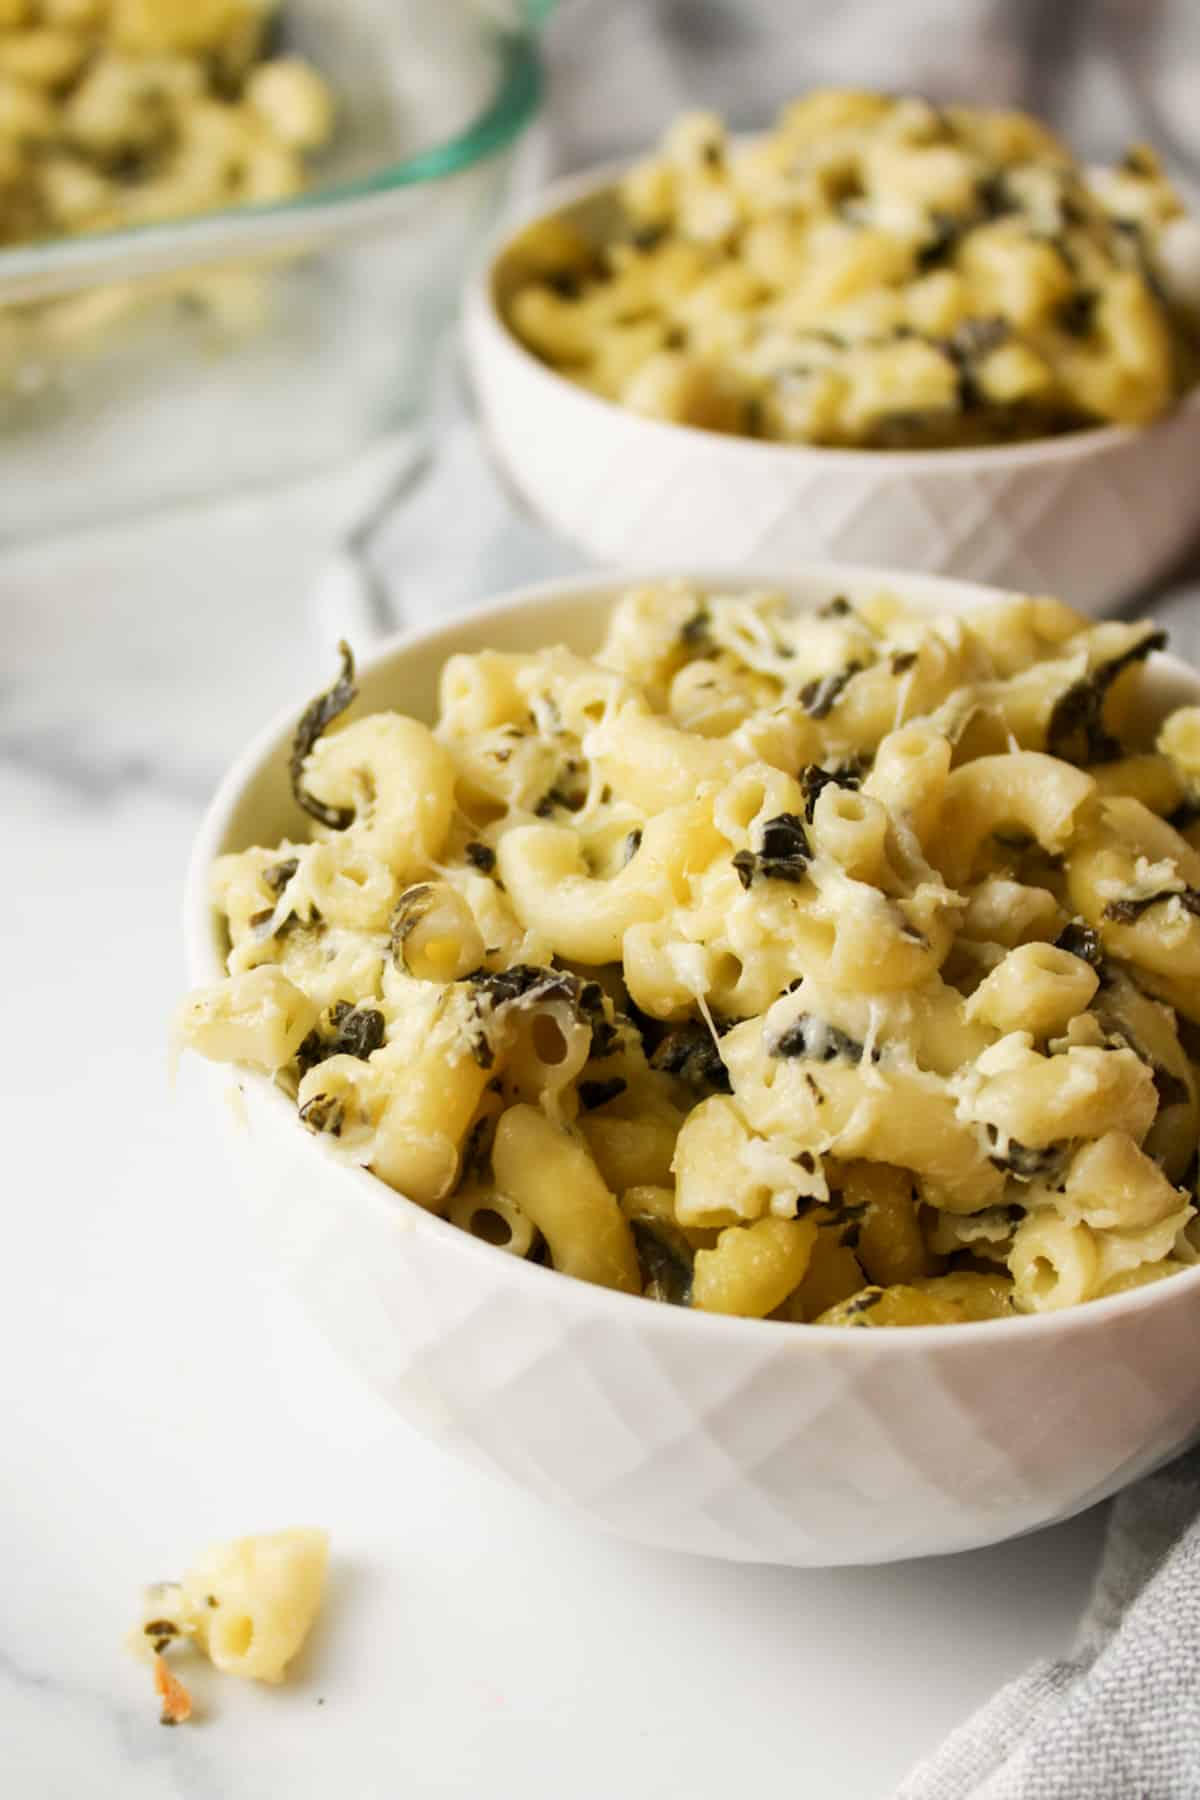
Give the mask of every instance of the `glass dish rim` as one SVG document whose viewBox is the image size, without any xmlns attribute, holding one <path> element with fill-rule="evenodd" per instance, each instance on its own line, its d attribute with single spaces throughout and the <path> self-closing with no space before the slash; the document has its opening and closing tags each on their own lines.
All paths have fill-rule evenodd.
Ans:
<svg viewBox="0 0 1200 1800">
<path fill-rule="evenodd" d="M 528 10 L 529 25 L 496 32 L 498 68 L 495 86 L 482 110 L 459 133 L 358 177 L 281 200 L 227 207 L 178 218 L 0 249 L 0 299 L 6 282 L 49 277 L 60 271 L 67 276 L 102 263 L 118 262 L 122 250 L 175 252 L 182 263 L 193 246 L 200 256 L 213 253 L 214 240 L 253 238 L 258 228 L 312 227 L 353 217 L 392 195 L 437 182 L 472 167 L 513 142 L 535 116 L 542 91 L 541 63 L 532 22 L 550 9 L 545 0 L 535 0 Z"/>
</svg>

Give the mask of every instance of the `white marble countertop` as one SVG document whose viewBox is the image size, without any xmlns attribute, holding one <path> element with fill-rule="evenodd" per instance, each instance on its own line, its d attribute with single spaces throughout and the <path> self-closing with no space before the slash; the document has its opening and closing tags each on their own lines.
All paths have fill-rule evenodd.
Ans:
<svg viewBox="0 0 1200 1800">
<path fill-rule="evenodd" d="M 805 1572 L 706 1564 L 609 1541 L 461 1468 L 393 1418 L 332 1357 L 265 1267 L 217 1145 L 207 1088 L 186 1066 L 173 1093 L 167 1079 L 164 1024 L 184 978 L 177 911 L 190 834 L 222 763 L 259 719 L 320 683 L 339 622 L 312 605 L 311 587 L 336 509 L 305 503 L 280 512 L 266 503 L 8 558 L 0 568 L 0 798 L 8 879 L 0 885 L 0 924 L 9 953 L 2 1047 L 8 1225 L 0 1269 L 0 1351 L 9 1393 L 0 1497 L 0 1764 L 13 1799 L 365 1800 L 411 1794 L 591 1800 L 764 1791 L 881 1800 L 909 1766 L 1008 1675 L 1067 1646 L 1095 1563 L 1103 1520 L 1098 1514 L 993 1551 L 881 1569 Z M 304 1521 L 331 1529 L 336 1563 L 326 1614 L 286 1690 L 254 1689 L 198 1671 L 196 1724 L 162 1732 L 146 1674 L 120 1647 L 141 1583 L 175 1573 L 209 1539 Z M 410 615 L 570 561 L 486 495 L 463 430 L 448 439 L 440 477 L 383 536 Z M 469 477 L 480 494 L 472 543 L 433 553 L 439 510 Z"/>
<path fill-rule="evenodd" d="M 1104 1511 L 1007 1546 L 950 1559 L 873 1569 L 807 1572 L 702 1563 L 608 1540 L 460 1467 L 396 1420 L 343 1369 L 282 1291 L 249 1233 L 215 1133 L 207 1084 L 185 1065 L 174 1092 L 167 1081 L 166 1021 L 185 978 L 177 916 L 190 835 L 227 758 L 276 707 L 321 685 L 345 619 L 313 586 L 347 498 L 325 489 L 5 557 L 0 565 L 0 929 L 7 952 L 0 1058 L 7 1228 L 0 1257 L 0 1357 L 7 1403 L 0 1462 L 0 1792 L 14 1800 L 366 1800 L 445 1794 L 477 1800 L 706 1800 L 769 1792 L 811 1800 L 882 1800 L 916 1759 L 1019 1668 L 1067 1648 L 1097 1561 Z M 143 1582 L 176 1573 L 212 1538 L 310 1521 L 332 1531 L 335 1561 L 326 1611 L 288 1686 L 271 1691 L 195 1670 L 196 1722 L 164 1732 L 146 1673 L 121 1648 Z M 812 41 L 842 72 L 851 26 L 787 37 L 794 62 L 773 61 L 731 7 L 677 7 L 686 42 L 673 59 L 643 40 L 637 8 L 608 8 L 599 38 L 558 36 L 555 151 L 569 163 L 611 151 L 611 126 L 642 142 L 687 93 L 762 113 L 764 73 L 782 94 L 809 80 Z M 375 540 L 399 612 L 415 619 L 574 563 L 510 510 L 461 423 L 443 439 L 437 475 Z M 959 28 L 989 94 L 998 75 L 979 0 Z M 937 35 L 936 66 L 968 86 L 973 66 Z M 604 64 L 623 71 L 620 110 L 594 103 Z M 710 61 L 691 52 L 698 18 L 714 27 Z M 1183 649 L 1198 647 L 1193 606 L 1178 606 Z"/>
</svg>

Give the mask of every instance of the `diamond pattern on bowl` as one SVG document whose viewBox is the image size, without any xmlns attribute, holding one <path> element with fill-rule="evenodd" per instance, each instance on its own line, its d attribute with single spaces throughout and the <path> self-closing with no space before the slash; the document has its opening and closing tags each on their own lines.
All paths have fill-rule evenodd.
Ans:
<svg viewBox="0 0 1200 1800">
<path fill-rule="evenodd" d="M 1141 1311 L 1084 1310 L 1052 1330 L 1015 1323 L 998 1330 L 830 1334 L 709 1320 L 617 1296 L 485 1250 L 396 1199 L 364 1206 L 339 1165 L 314 1155 L 292 1120 L 247 1096 L 275 1178 L 254 1177 L 249 1190 L 293 1284 L 319 1325 L 397 1411 L 448 1448 L 605 1527 L 645 1542 L 716 1556 L 810 1565 L 885 1560 L 971 1547 L 1034 1528 L 1087 1505 L 1183 1444 L 1200 1422 L 1200 1309 L 1192 1276 L 1163 1285 Z"/>
</svg>

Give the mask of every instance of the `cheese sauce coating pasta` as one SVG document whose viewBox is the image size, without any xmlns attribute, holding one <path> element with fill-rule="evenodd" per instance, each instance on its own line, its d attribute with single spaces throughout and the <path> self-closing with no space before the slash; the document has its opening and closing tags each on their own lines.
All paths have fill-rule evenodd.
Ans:
<svg viewBox="0 0 1200 1800">
<path fill-rule="evenodd" d="M 1194 1263 L 1200 967 L 1200 708 L 1157 715 L 1144 685 L 1146 661 L 1165 639 L 1150 623 L 1091 623 L 1055 600 L 1017 596 L 961 617 L 936 615 L 885 592 L 799 614 L 772 592 L 722 596 L 679 581 L 625 593 L 594 659 L 564 649 L 451 656 L 443 669 L 435 727 L 390 712 L 354 717 L 353 659 L 299 723 L 290 772 L 309 829 L 217 860 L 212 894 L 228 928 L 228 976 L 184 1002 L 180 1037 L 203 1055 L 265 1069 L 294 1097 L 302 1126 L 406 1196 L 508 1252 L 622 1291 L 701 1310 L 862 1328 L 989 1319 L 1076 1305 Z"/>
<path fill-rule="evenodd" d="M 1025 114 L 952 107 L 864 92 L 818 91 L 790 105 L 769 134 L 736 143 L 713 114 L 685 114 L 668 130 L 659 153 L 631 170 L 620 186 L 617 219 L 566 215 L 531 226 L 510 251 L 508 321 L 524 344 L 556 370 L 599 395 L 647 415 L 721 432 L 826 446 L 935 448 L 1027 439 L 1100 423 L 1143 424 L 1164 411 L 1197 373 L 1196 319 L 1162 281 L 1183 209 L 1152 151 L 1138 147 L 1113 170 L 1086 172 L 1047 128 Z"/>
</svg>

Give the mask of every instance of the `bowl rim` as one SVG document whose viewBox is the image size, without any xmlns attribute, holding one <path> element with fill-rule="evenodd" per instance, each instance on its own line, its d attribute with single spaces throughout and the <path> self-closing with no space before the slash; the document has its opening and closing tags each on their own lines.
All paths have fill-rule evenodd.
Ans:
<svg viewBox="0 0 1200 1800">
<path fill-rule="evenodd" d="M 794 443 L 713 431 L 636 412 L 576 384 L 541 359 L 521 341 L 498 306 L 496 280 L 501 262 L 530 225 L 554 218 L 567 207 L 602 198 L 634 164 L 634 158 L 600 164 L 553 181 L 508 217 L 491 239 L 469 281 L 465 303 L 465 317 L 493 335 L 531 378 L 544 383 L 547 392 L 571 396 L 587 411 L 632 422 L 669 446 L 683 438 L 706 445 L 712 454 L 772 459 L 783 455 L 796 462 L 824 460 L 841 469 L 917 473 L 948 469 L 997 469 L 1043 460 L 1050 462 L 1103 453 L 1142 438 L 1187 413 L 1200 410 L 1200 382 L 1179 396 L 1168 410 L 1144 426 L 1110 424 L 1083 427 L 1057 435 L 1025 439 L 1012 443 L 938 448 L 890 450 Z"/>
<path fill-rule="evenodd" d="M 335 1155 L 328 1145 L 305 1134 L 294 1141 L 322 1159 L 367 1210 L 394 1229 L 424 1231 L 454 1254 L 484 1258 L 498 1280 L 502 1258 L 510 1279 L 527 1287 L 531 1302 L 548 1292 L 541 1283 L 553 1280 L 565 1306 L 615 1308 L 617 1324 L 634 1305 L 645 1329 L 751 1335 L 758 1342 L 801 1346 L 859 1345 L 852 1355 L 892 1355 L 948 1340 L 977 1346 L 1022 1335 L 1102 1330 L 1109 1320 L 1150 1310 L 1170 1291 L 1179 1301 L 1200 1287 L 1200 1264 L 1144 1286 L 1072 1307 L 1005 1319 L 966 1322 L 959 1326 L 917 1325 L 898 1331 L 860 1330 L 704 1313 L 601 1287 L 507 1254 L 398 1192 L 365 1169 Z M 961 611 L 1010 597 L 1014 591 L 944 576 L 905 573 L 880 567 L 813 560 L 788 572 L 728 569 L 609 568 L 520 586 L 441 622 L 402 629 L 375 643 L 356 668 L 359 678 L 379 673 L 411 652 L 444 646 L 443 656 L 453 654 L 463 631 L 475 633 L 490 620 L 538 613 L 566 603 L 611 600 L 629 588 L 681 579 L 719 593 L 782 590 L 794 603 L 799 582 L 830 586 L 897 585 L 920 605 L 941 599 Z M 258 778 L 262 765 L 290 741 L 296 722 L 312 697 L 308 694 L 280 709 L 239 754 L 222 777 L 197 829 L 186 871 L 182 911 L 189 981 L 196 986 L 219 979 L 224 971 L 215 949 L 208 874 L 246 789 Z M 296 1126 L 294 1104 L 266 1072 L 234 1064 L 209 1066 L 214 1075 L 226 1070 L 243 1091 L 248 1083 L 279 1125 Z M 1194 689 L 1200 703 L 1200 670 L 1169 653 L 1154 652 L 1150 663 Z"/>
<path fill-rule="evenodd" d="M 542 93 L 542 72 L 535 27 L 555 0 L 525 0 L 526 24 L 495 28 L 496 64 L 494 85 L 486 102 L 462 131 L 355 178 L 304 191 L 286 199 L 215 208 L 178 218 L 0 249 L 0 300 L 42 297 L 58 275 L 73 289 L 98 276 L 111 280 L 119 272 L 111 266 L 125 255 L 133 257 L 135 274 L 190 261 L 208 260 L 244 248 L 244 240 L 288 240 L 371 223 L 392 196 L 461 173 L 513 142 L 533 119 Z"/>
</svg>

